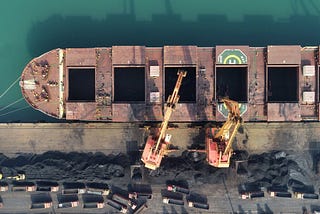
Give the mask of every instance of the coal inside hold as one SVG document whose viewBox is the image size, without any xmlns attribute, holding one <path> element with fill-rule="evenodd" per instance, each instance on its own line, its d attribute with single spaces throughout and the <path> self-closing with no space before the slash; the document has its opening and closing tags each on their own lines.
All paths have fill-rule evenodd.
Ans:
<svg viewBox="0 0 320 214">
<path fill-rule="evenodd" d="M 141 67 L 127 67 L 125 68 L 114 68 L 114 102 L 144 102 L 145 100 L 145 68 Z"/>
<path fill-rule="evenodd" d="M 179 102 L 182 103 L 195 103 L 196 101 L 196 68 L 194 67 L 166 67 L 165 70 L 165 97 L 166 101 L 173 91 L 178 77 L 177 73 L 179 69 L 186 71 L 187 71 L 187 75 L 183 78 L 181 86 L 179 92 L 180 97 Z"/>
<path fill-rule="evenodd" d="M 68 70 L 69 79 L 68 83 L 69 87 L 69 93 L 68 100 L 71 101 L 95 101 L 95 69 L 83 68 L 73 68 Z"/>
<path fill-rule="evenodd" d="M 268 70 L 268 101 L 271 102 L 297 102 L 298 100 L 298 67 L 269 67 Z"/>
<path fill-rule="evenodd" d="M 245 102 L 247 101 L 247 67 L 217 67 L 216 70 L 216 78 L 217 78 L 216 82 L 217 86 L 216 88 L 217 98 L 228 97 L 233 100 Z"/>
</svg>

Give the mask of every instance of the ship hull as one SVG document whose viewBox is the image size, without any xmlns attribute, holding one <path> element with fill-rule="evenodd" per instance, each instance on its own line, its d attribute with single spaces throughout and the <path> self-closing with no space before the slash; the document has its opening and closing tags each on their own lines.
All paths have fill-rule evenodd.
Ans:
<svg viewBox="0 0 320 214">
<path fill-rule="evenodd" d="M 227 111 L 219 99 L 226 96 L 241 103 L 241 110 L 242 118 L 247 122 L 266 121 L 270 122 L 279 121 L 319 121 L 319 47 L 301 47 L 293 44 L 292 46 L 269 46 L 265 47 L 231 46 L 202 47 L 192 46 L 172 46 L 156 47 L 134 46 L 119 46 L 95 48 L 77 48 L 55 49 L 31 60 L 22 72 L 20 84 L 23 96 L 32 107 L 52 117 L 61 119 L 85 121 L 132 122 L 157 122 L 162 121 L 167 96 L 172 90 L 172 77 L 176 77 L 177 69 L 183 69 L 188 71 L 188 79 L 182 84 L 180 92 L 180 100 L 171 119 L 172 122 L 197 122 L 226 121 Z"/>
</svg>

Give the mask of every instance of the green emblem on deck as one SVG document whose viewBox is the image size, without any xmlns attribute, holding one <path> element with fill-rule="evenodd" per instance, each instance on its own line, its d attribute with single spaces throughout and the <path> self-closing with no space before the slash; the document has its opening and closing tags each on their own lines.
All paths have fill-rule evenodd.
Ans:
<svg viewBox="0 0 320 214">
<path fill-rule="evenodd" d="M 219 103 L 218 106 L 218 112 L 222 114 L 223 116 L 223 117 L 227 118 L 228 116 L 228 110 L 225 104 L 223 103 Z M 240 116 L 242 116 L 247 110 L 247 104 L 241 103 L 239 103 Z"/>
<path fill-rule="evenodd" d="M 225 49 L 218 57 L 218 64 L 247 64 L 247 56 L 239 49 Z"/>
</svg>

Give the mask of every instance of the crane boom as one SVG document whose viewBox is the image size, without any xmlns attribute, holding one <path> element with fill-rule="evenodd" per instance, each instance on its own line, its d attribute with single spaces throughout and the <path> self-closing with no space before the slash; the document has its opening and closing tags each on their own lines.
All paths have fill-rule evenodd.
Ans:
<svg viewBox="0 0 320 214">
<path fill-rule="evenodd" d="M 165 111 L 164 118 L 156 135 L 154 136 L 149 136 L 146 143 L 142 156 L 141 160 L 145 163 L 145 167 L 149 168 L 154 170 L 159 167 L 163 156 L 167 153 L 167 147 L 169 143 L 170 137 L 165 135 L 171 115 L 176 106 L 178 102 L 180 97 L 179 92 L 183 77 L 186 77 L 187 72 L 179 69 L 177 73 L 178 77 L 173 92 L 168 98 Z"/>
<path fill-rule="evenodd" d="M 223 154 L 226 155 L 229 151 L 231 147 L 233 140 L 234 137 L 242 121 L 240 114 L 240 111 L 238 102 L 226 98 L 222 99 L 228 110 L 228 118 L 227 120 L 217 133 L 215 134 L 214 138 L 221 138 L 222 142 L 228 140 L 229 142 L 227 145 Z M 230 131 L 231 132 L 231 136 L 229 136 Z M 227 134 L 225 133 L 228 132 Z"/>
<path fill-rule="evenodd" d="M 167 107 L 164 115 L 164 119 L 160 127 L 160 131 L 155 149 L 157 151 L 161 141 L 161 140 L 164 136 L 165 132 L 166 132 L 169 120 L 174 109 L 179 100 L 180 96 L 178 94 L 182 81 L 183 77 L 187 76 L 186 75 L 186 71 L 181 71 L 179 70 L 177 74 L 178 74 L 178 78 L 175 85 L 172 95 L 169 95 L 166 105 L 166 107 Z"/>
</svg>

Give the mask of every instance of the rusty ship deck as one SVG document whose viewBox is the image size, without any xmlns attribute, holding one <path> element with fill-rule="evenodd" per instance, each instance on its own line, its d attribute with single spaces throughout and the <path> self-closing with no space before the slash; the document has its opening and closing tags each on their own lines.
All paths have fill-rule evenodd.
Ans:
<svg viewBox="0 0 320 214">
<path fill-rule="evenodd" d="M 302 47 L 298 45 L 282 46 L 253 47 L 245 46 L 219 46 L 213 47 L 179 46 L 150 47 L 140 46 L 115 46 L 111 47 L 55 49 L 31 60 L 25 68 L 21 76 L 20 86 L 25 99 L 34 108 L 48 115 L 58 119 L 90 121 L 131 122 L 162 121 L 167 96 L 171 93 L 178 69 L 188 70 L 187 78 L 183 82 L 180 90 L 181 96 L 177 107 L 170 120 L 174 122 L 194 122 L 221 121 L 225 120 L 226 109 L 218 100 L 226 96 L 241 103 L 242 118 L 246 121 L 319 121 L 319 46 L 311 47 Z"/>
</svg>

